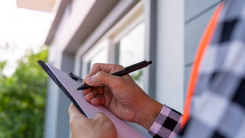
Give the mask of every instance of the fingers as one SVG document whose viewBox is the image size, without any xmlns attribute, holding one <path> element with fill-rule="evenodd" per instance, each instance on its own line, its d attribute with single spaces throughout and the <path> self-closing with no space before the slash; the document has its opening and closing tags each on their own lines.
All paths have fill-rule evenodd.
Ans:
<svg viewBox="0 0 245 138">
<path fill-rule="evenodd" d="M 112 97 L 112 94 L 109 87 L 105 86 L 98 86 L 100 87 L 95 87 L 91 88 L 88 90 L 84 90 L 83 89 L 82 94 L 85 95 L 85 100 L 96 106 L 98 105 L 102 105 L 106 107 L 107 109 L 109 106 L 109 104 Z"/>
<path fill-rule="evenodd" d="M 105 100 L 104 96 L 100 95 L 97 95 L 97 96 L 92 99 L 91 99 L 90 103 L 96 106 L 99 105 L 104 105 L 105 101 Z"/>
<path fill-rule="evenodd" d="M 82 94 L 85 95 L 93 89 L 91 88 L 87 88 L 89 89 L 82 90 Z"/>
<path fill-rule="evenodd" d="M 90 102 L 90 100 L 99 94 L 99 95 L 103 94 L 103 88 L 104 90 L 103 86 L 99 86 L 99 87 L 90 88 L 89 90 L 84 90 L 83 89 L 82 94 L 85 95 L 85 100 L 88 102 Z"/>
<path fill-rule="evenodd" d="M 103 94 L 103 88 L 104 90 L 103 86 L 98 86 L 100 87 L 95 87 L 83 90 L 82 89 L 82 94 L 85 95 L 86 95 L 90 92 L 92 91 L 96 91 L 97 94 Z"/>
<path fill-rule="evenodd" d="M 93 91 L 92 91 L 86 94 L 85 99 L 87 102 L 90 102 L 92 98 L 95 98 L 93 97 L 97 96 L 97 92 L 95 90 Z"/>
<path fill-rule="evenodd" d="M 95 74 L 100 71 L 106 72 L 110 74 L 115 73 L 115 72 L 123 70 L 124 68 L 123 66 L 115 64 L 106 64 L 100 63 L 97 63 L 93 64 L 93 65 L 88 75 L 89 76 L 91 76 Z"/>
<path fill-rule="evenodd" d="M 99 112 L 95 114 L 93 118 L 93 120 L 100 120 L 100 119 L 105 121 L 106 120 L 111 120 L 103 113 Z"/>
<path fill-rule="evenodd" d="M 86 80 L 86 84 L 90 85 L 91 86 L 95 86 L 108 85 L 111 89 L 113 86 L 117 86 L 123 83 L 122 82 L 123 79 L 120 77 L 108 74 L 108 73 L 100 71 L 101 72 L 98 72 L 94 75 L 90 77 L 89 76 Z"/>
<path fill-rule="evenodd" d="M 123 70 L 124 68 L 123 66 L 115 64 L 106 64 L 100 63 L 97 63 L 93 64 L 93 65 L 89 73 L 85 79 L 84 78 L 83 83 L 85 83 L 87 78 L 94 75 L 98 72 L 101 71 L 106 72 L 110 74 Z"/>
<path fill-rule="evenodd" d="M 92 92 L 88 94 L 85 96 L 85 99 L 86 101 L 91 103 L 92 104 L 96 106 L 99 105 L 104 105 L 105 101 L 105 99 L 103 95 L 99 95 L 93 96 Z"/>
<path fill-rule="evenodd" d="M 74 104 L 72 103 L 69 108 L 68 110 L 70 119 L 69 124 L 72 131 L 77 131 L 77 129 L 80 129 L 85 126 L 80 125 L 82 124 L 90 124 L 91 122 L 91 120 L 87 118 L 87 117 L 80 113 L 80 111 L 76 108 Z"/>
<path fill-rule="evenodd" d="M 74 114 L 78 113 L 79 111 L 72 102 L 68 110 L 68 112 L 70 117 Z"/>
<path fill-rule="evenodd" d="M 79 118 L 87 118 L 87 117 L 80 113 L 80 111 L 76 108 L 74 104 L 72 103 L 69 108 L 68 110 L 69 116 L 71 119 L 71 120 L 75 120 Z"/>
<path fill-rule="evenodd" d="M 70 120 L 81 119 L 82 118 L 90 120 L 86 117 L 87 116 L 82 115 L 78 109 L 77 109 L 73 103 L 72 103 L 69 108 L 68 110 L 70 118 L 72 119 Z M 93 119 L 104 118 L 109 118 L 103 113 L 96 113 L 93 118 Z M 98 98 L 102 98 L 100 97 L 95 97 Z"/>
</svg>

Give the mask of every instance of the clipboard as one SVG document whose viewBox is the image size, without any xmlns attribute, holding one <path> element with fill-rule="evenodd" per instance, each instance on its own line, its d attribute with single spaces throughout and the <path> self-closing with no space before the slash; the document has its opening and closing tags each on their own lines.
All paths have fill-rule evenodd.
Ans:
<svg viewBox="0 0 245 138">
<path fill-rule="evenodd" d="M 122 120 L 116 116 L 106 108 L 105 107 L 100 105 L 98 106 L 94 106 L 91 104 L 85 101 L 84 97 L 81 93 L 81 91 L 77 91 L 76 88 L 82 85 L 82 79 L 79 77 L 70 72 L 66 73 L 56 68 L 49 64 L 42 61 L 38 61 L 38 63 L 49 76 L 65 94 L 71 101 L 82 114 L 91 119 L 92 119 L 94 114 L 98 112 L 102 112 L 103 113 L 110 118 L 111 121 L 115 124 L 118 134 L 118 138 L 126 138 L 130 137 L 139 138 L 150 138 L 152 137 L 148 134 L 148 130 L 137 124 L 128 122 L 123 120 Z"/>
<path fill-rule="evenodd" d="M 49 76 L 57 85 L 65 94 L 71 101 L 81 113 L 87 117 L 88 117 L 84 112 L 81 107 L 80 107 L 76 101 L 70 94 L 67 90 L 57 78 L 49 68 L 46 64 L 45 62 L 39 60 L 38 62 L 37 60 L 38 63 Z M 75 75 L 71 73 L 72 72 L 68 72 L 70 76 L 74 75 L 73 77 L 70 77 L 73 79 L 76 80 L 76 79 L 73 78 L 75 78 Z M 81 78 L 76 76 L 77 79 L 78 80 L 78 77 L 82 82 L 82 79 Z"/>
</svg>

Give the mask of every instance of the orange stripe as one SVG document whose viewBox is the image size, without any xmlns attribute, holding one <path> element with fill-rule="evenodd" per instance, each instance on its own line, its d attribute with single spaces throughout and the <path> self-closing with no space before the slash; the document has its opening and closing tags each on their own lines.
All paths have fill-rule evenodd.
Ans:
<svg viewBox="0 0 245 138">
<path fill-rule="evenodd" d="M 214 33 L 216 26 L 217 26 L 218 18 L 222 10 L 224 3 L 223 5 L 223 2 L 219 4 L 214 13 L 207 27 L 201 40 L 199 44 L 198 51 L 195 57 L 195 61 L 194 65 L 192 69 L 191 76 L 189 82 L 185 103 L 183 118 L 181 127 L 183 128 L 183 127 L 187 122 L 189 118 L 190 110 L 191 103 L 194 92 L 198 78 L 198 74 L 200 63 L 206 48 L 209 44 Z"/>
</svg>

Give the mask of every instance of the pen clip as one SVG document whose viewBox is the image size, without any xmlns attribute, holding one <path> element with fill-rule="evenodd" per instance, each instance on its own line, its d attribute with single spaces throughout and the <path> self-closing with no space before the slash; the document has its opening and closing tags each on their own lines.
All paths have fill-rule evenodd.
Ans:
<svg viewBox="0 0 245 138">
<path fill-rule="evenodd" d="M 82 82 L 84 80 L 79 77 L 75 75 L 71 72 L 67 72 L 68 74 L 73 80 Z"/>
</svg>

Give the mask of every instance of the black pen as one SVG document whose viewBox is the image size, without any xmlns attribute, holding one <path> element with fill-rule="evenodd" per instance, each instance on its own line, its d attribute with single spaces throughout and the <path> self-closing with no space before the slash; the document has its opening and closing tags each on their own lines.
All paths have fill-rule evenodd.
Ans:
<svg viewBox="0 0 245 138">
<path fill-rule="evenodd" d="M 132 72 L 138 70 L 147 66 L 150 64 L 152 64 L 152 61 L 150 61 L 146 62 L 148 61 L 143 61 L 138 63 L 137 63 L 133 65 L 127 67 L 123 70 L 112 74 L 112 75 L 119 76 L 120 76 L 120 77 Z M 84 90 L 92 87 L 94 86 L 90 86 L 86 84 L 83 85 L 77 88 L 77 90 Z"/>
</svg>

